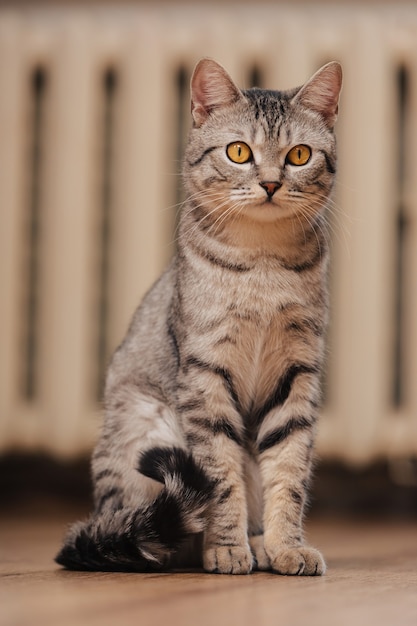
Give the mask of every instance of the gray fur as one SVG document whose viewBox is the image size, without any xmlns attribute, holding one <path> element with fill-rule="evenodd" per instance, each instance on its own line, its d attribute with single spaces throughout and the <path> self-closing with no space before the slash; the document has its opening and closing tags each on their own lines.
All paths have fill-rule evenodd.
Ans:
<svg viewBox="0 0 417 626">
<path fill-rule="evenodd" d="M 302 515 L 307 493 L 320 395 L 319 385 L 328 312 L 326 279 L 328 260 L 326 207 L 334 182 L 336 151 L 333 129 L 341 83 L 340 65 L 333 63 L 323 67 L 304 87 L 287 92 L 259 90 L 239 91 L 224 70 L 212 60 L 200 61 L 192 79 L 192 107 L 194 122 L 184 160 L 184 180 L 188 198 L 181 214 L 177 255 L 137 309 L 126 338 L 113 356 L 106 381 L 104 426 L 92 460 L 96 509 L 88 521 L 71 529 L 57 561 L 69 567 L 97 569 L 138 569 L 182 563 L 194 537 L 196 555 L 206 570 L 222 573 L 249 573 L 255 566 L 285 574 L 322 574 L 326 567 L 320 553 L 304 544 L 302 530 Z M 226 146 L 237 141 L 250 145 L 254 159 L 244 164 L 233 163 L 226 154 Z M 296 166 L 288 162 L 289 149 L 298 144 L 310 146 L 312 153 L 306 165 Z M 182 528 L 177 538 L 168 537 L 170 520 Z M 261 182 L 274 181 L 275 192 L 269 199 Z M 156 523 L 156 534 L 147 539 L 145 531 Z"/>
</svg>

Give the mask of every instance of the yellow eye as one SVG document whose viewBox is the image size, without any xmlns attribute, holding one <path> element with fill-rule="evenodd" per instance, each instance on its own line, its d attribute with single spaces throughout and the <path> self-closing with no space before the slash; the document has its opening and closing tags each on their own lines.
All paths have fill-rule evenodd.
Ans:
<svg viewBox="0 0 417 626">
<path fill-rule="evenodd" d="M 228 158 L 232 161 L 236 163 L 241 164 L 251 161 L 253 157 L 252 152 L 250 148 L 246 143 L 240 142 L 235 142 L 228 145 L 226 151 Z"/>
<path fill-rule="evenodd" d="M 288 153 L 286 157 L 286 161 L 292 165 L 299 166 L 305 165 L 309 160 L 311 156 L 311 149 L 306 145 L 301 144 L 292 148 Z"/>
</svg>

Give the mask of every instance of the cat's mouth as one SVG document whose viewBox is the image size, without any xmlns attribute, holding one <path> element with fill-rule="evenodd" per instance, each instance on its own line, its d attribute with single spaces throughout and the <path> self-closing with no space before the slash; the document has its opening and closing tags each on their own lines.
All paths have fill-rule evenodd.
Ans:
<svg viewBox="0 0 417 626">
<path fill-rule="evenodd" d="M 266 197 L 262 203 L 264 205 L 276 205 L 276 203 L 274 201 L 273 197 L 269 197 L 268 195 L 267 199 Z"/>
<path fill-rule="evenodd" d="M 277 209 L 282 208 L 282 201 L 280 202 L 279 198 L 271 197 L 267 197 L 263 199 L 262 199 L 258 205 L 259 206 L 266 208 L 273 208 Z"/>
<path fill-rule="evenodd" d="M 274 198 L 269 199 L 260 199 L 256 202 L 248 206 L 245 212 L 249 218 L 257 222 L 270 223 L 278 221 L 282 219 L 292 217 L 294 213 L 292 209 L 282 199 Z"/>
</svg>

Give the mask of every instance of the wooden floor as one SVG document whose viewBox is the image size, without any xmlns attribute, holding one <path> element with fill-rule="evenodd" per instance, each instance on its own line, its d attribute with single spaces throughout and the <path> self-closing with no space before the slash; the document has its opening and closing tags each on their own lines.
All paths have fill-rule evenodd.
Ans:
<svg viewBox="0 0 417 626">
<path fill-rule="evenodd" d="M 350 626 L 417 626 L 417 524 L 413 522 L 395 522 L 363 523 L 343 521 L 316 520 L 307 524 L 310 541 L 322 550 L 328 562 L 328 572 L 324 578 L 283 577 L 267 573 L 257 573 L 247 576 L 225 576 L 190 573 L 154 575 L 138 574 L 78 573 L 64 571 L 54 564 L 53 557 L 58 548 L 65 525 L 62 514 L 46 517 L 38 512 L 37 516 L 9 514 L 0 518 L 0 624 L 6 626 L 80 626 L 84 624 L 122 626 L 207 626 L 265 626 L 269 625 Z"/>
</svg>

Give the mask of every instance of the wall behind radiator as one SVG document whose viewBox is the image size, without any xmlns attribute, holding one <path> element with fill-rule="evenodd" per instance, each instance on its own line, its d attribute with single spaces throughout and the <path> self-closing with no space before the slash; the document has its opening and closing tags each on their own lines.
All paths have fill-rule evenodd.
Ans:
<svg viewBox="0 0 417 626">
<path fill-rule="evenodd" d="M 417 184 L 413 157 L 417 140 L 417 7 L 387 4 L 383 7 L 267 4 L 240 7 L 170 6 L 162 11 L 150 6 L 93 5 L 0 10 L 0 449 L 38 451 L 72 457 L 91 449 L 100 421 L 100 392 L 107 358 L 122 337 L 136 304 L 171 256 L 175 246 L 176 205 L 182 200 L 179 170 L 189 118 L 188 85 L 193 66 L 201 56 L 212 56 L 222 63 L 241 86 L 291 87 L 306 80 L 321 64 L 336 58 L 343 64 L 345 79 L 338 133 L 340 159 L 336 192 L 329 216 L 332 227 L 332 315 L 324 412 L 318 436 L 321 457 L 367 463 L 376 458 L 407 458 L 417 453 Z"/>
</svg>

